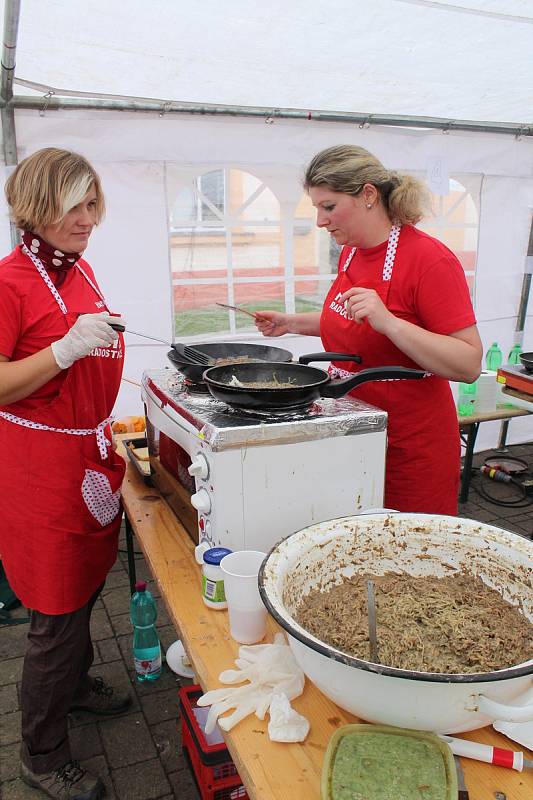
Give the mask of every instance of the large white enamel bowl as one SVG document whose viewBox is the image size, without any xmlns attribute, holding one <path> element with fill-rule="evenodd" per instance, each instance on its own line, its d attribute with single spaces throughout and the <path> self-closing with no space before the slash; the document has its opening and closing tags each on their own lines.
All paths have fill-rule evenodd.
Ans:
<svg viewBox="0 0 533 800">
<path fill-rule="evenodd" d="M 456 570 L 479 576 L 485 584 L 498 590 L 529 619 L 533 622 L 533 543 L 499 528 L 455 517 L 387 513 L 345 517 L 310 526 L 291 535 L 274 546 L 261 567 L 259 582 L 261 596 L 270 613 L 287 632 L 291 649 L 306 675 L 321 691 L 342 708 L 368 721 L 444 733 L 462 732 L 485 726 L 495 720 L 522 721 L 533 719 L 533 659 L 495 672 L 472 674 L 443 674 L 409 671 L 376 664 L 351 656 L 325 643 L 308 632 L 296 622 L 293 615 L 300 599 L 315 587 L 325 590 L 357 572 L 377 574 L 393 571 L 417 575 L 445 576 Z"/>
</svg>

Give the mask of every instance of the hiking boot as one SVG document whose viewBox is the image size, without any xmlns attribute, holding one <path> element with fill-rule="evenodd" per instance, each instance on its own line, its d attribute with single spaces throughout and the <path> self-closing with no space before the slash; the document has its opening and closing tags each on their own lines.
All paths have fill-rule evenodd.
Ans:
<svg viewBox="0 0 533 800">
<path fill-rule="evenodd" d="M 121 713 L 131 704 L 132 698 L 130 691 L 120 691 L 105 683 L 101 677 L 95 677 L 87 694 L 80 699 L 75 699 L 72 704 L 70 710 L 83 710 L 91 713 L 105 715 L 111 715 Z"/>
<path fill-rule="evenodd" d="M 25 783 L 42 791 L 50 797 L 59 800 L 98 800 L 105 794 L 105 788 L 100 778 L 90 774 L 80 766 L 78 761 L 72 760 L 59 768 L 44 774 L 35 774 L 21 762 L 21 777 Z"/>
</svg>

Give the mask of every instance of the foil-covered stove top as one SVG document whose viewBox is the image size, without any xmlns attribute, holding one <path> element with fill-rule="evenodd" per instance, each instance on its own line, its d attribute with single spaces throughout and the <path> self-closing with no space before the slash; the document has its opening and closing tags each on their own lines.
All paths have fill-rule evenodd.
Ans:
<svg viewBox="0 0 533 800">
<path fill-rule="evenodd" d="M 387 422 L 387 413 L 349 396 L 338 399 L 323 398 L 309 407 L 288 412 L 265 412 L 236 410 L 214 399 L 210 394 L 196 393 L 187 388 L 184 376 L 180 372 L 169 369 L 145 371 L 142 379 L 143 391 L 149 390 L 160 399 L 165 398 L 170 409 L 169 415 L 178 415 L 192 429 L 197 431 L 213 450 L 220 450 L 247 445 L 272 444 L 385 431 Z"/>
</svg>

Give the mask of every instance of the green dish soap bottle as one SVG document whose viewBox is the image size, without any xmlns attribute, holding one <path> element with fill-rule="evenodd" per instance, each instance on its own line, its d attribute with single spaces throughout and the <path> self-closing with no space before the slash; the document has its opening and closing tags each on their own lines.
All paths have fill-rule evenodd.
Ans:
<svg viewBox="0 0 533 800">
<path fill-rule="evenodd" d="M 497 371 L 501 367 L 503 360 L 502 352 L 498 345 L 495 341 L 488 350 L 486 356 L 486 370 Z"/>
<path fill-rule="evenodd" d="M 515 344 L 511 349 L 508 355 L 507 363 L 511 365 L 516 365 L 520 364 L 520 355 L 522 351 L 520 344 Z"/>
</svg>

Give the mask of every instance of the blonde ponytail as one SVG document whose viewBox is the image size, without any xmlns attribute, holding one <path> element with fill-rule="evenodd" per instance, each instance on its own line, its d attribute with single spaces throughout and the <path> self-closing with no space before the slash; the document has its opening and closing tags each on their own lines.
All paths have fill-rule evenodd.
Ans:
<svg viewBox="0 0 533 800">
<path fill-rule="evenodd" d="M 425 185 L 419 180 L 407 174 L 401 175 L 396 174 L 398 182 L 390 191 L 384 204 L 388 214 L 391 220 L 400 224 L 416 224 L 424 215 L 425 211 L 429 206 L 429 196 Z M 384 200 L 383 195 L 380 199 Z"/>
</svg>

